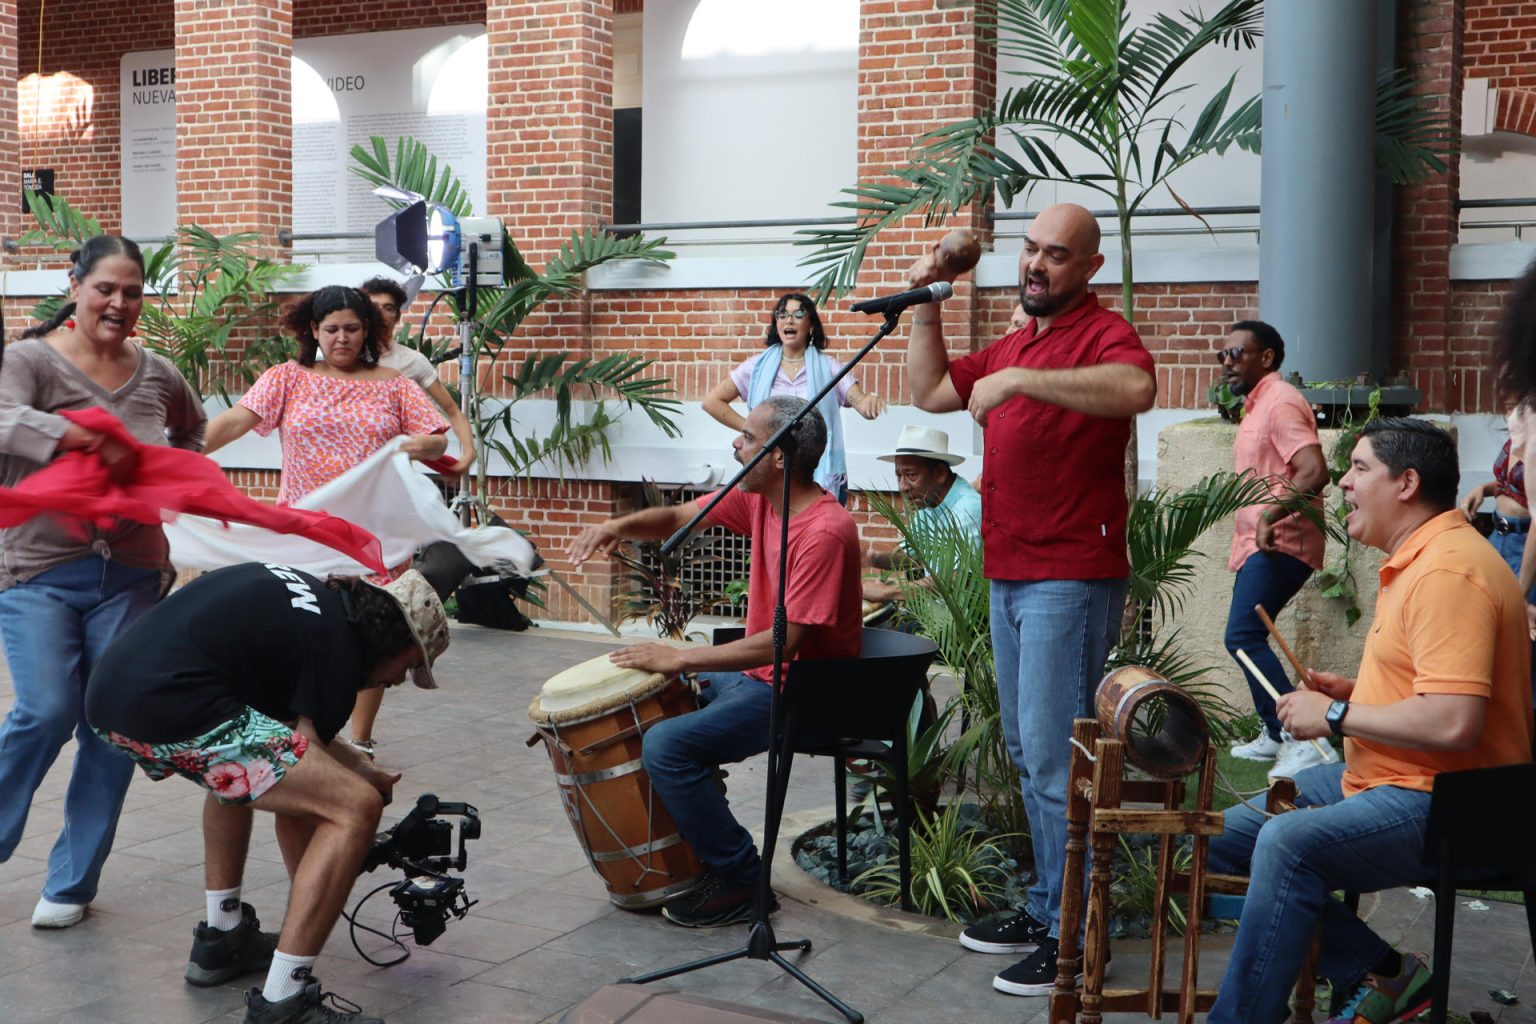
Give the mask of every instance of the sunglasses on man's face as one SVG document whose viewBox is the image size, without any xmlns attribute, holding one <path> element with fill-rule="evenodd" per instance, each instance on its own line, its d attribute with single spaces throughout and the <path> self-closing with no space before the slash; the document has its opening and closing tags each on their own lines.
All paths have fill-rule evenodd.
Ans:
<svg viewBox="0 0 1536 1024">
<path fill-rule="evenodd" d="M 1229 361 L 1234 363 L 1239 362 L 1245 353 L 1245 349 L 1240 345 L 1218 350 L 1215 354 L 1218 363 L 1225 363 Z"/>
</svg>

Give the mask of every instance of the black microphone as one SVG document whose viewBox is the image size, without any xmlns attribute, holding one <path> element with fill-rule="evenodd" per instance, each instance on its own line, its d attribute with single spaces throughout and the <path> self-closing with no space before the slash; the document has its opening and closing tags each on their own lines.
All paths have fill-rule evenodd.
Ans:
<svg viewBox="0 0 1536 1024">
<path fill-rule="evenodd" d="M 909 306 L 943 300 L 952 296 L 954 289 L 950 282 L 938 281 L 924 287 L 882 297 L 862 301 L 854 304 L 850 307 L 853 312 L 890 315 L 898 314 Z"/>
</svg>

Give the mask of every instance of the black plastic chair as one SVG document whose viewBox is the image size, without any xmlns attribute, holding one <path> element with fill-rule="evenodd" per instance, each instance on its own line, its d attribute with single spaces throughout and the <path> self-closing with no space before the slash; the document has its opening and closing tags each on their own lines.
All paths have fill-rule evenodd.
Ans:
<svg viewBox="0 0 1536 1024">
<path fill-rule="evenodd" d="M 840 879 L 847 881 L 846 818 L 847 760 L 853 758 L 883 761 L 894 782 L 902 909 L 912 910 L 910 837 L 915 813 L 907 790 L 909 761 L 908 722 L 914 702 L 927 686 L 927 670 L 938 650 L 929 638 L 866 626 L 863 630 L 862 653 L 858 659 L 797 660 L 789 667 L 781 709 L 781 729 L 786 741 L 780 772 L 781 797 L 787 787 L 793 753 L 829 756 L 835 760 L 837 858 Z"/>
<path fill-rule="evenodd" d="M 1525 764 L 1445 773 L 1435 776 L 1426 839 L 1426 860 L 1436 875 L 1428 885 L 1435 891 L 1435 911 L 1431 1024 L 1446 1024 L 1454 921 L 1458 887 L 1521 891 L 1524 896 L 1526 917 L 1533 950 L 1536 954 L 1536 765 Z"/>
</svg>

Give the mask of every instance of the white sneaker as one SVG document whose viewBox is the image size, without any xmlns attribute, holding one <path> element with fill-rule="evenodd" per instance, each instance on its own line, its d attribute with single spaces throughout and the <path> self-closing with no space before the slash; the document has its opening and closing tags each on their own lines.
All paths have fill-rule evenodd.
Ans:
<svg viewBox="0 0 1536 1024">
<path fill-rule="evenodd" d="M 1307 768 L 1331 762 L 1336 759 L 1332 754 L 1331 747 L 1326 757 L 1311 741 L 1288 740 L 1281 745 L 1281 750 L 1268 774 L 1269 781 L 1282 777 L 1294 779 L 1298 773 Z"/>
<path fill-rule="evenodd" d="M 1261 728 L 1259 736 L 1250 742 L 1234 745 L 1231 749 L 1231 755 L 1237 758 L 1254 761 L 1267 761 L 1274 760 L 1283 747 L 1281 742 L 1271 738 L 1266 730 Z"/>
<path fill-rule="evenodd" d="M 32 926 L 36 928 L 59 929 L 70 927 L 80 922 L 85 915 L 86 905 L 56 903 L 45 898 L 40 898 L 34 910 L 31 920 Z"/>
</svg>

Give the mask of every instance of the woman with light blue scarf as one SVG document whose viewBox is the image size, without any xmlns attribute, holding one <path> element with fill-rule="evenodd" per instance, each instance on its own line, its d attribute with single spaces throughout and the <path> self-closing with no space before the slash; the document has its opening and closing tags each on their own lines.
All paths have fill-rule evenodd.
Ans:
<svg viewBox="0 0 1536 1024">
<path fill-rule="evenodd" d="M 820 391 L 842 366 L 824 352 L 827 339 L 814 302 L 804 294 L 792 293 L 779 297 L 765 335 L 765 351 L 740 363 L 725 381 L 710 391 L 703 401 L 703 409 L 723 425 L 740 431 L 746 418 L 730 407 L 738 397 L 747 400 L 747 412 L 772 395 L 787 395 L 807 399 Z M 828 445 L 815 473 L 816 482 L 845 505 L 849 493 L 839 406 L 850 406 L 866 419 L 874 419 L 884 411 L 885 401 L 874 392 L 866 392 L 849 374 L 818 405 L 828 429 Z"/>
</svg>

